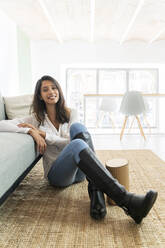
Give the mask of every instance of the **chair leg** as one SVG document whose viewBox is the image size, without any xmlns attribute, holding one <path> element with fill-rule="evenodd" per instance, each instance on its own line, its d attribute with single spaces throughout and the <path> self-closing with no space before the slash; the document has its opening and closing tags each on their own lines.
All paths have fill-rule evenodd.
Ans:
<svg viewBox="0 0 165 248">
<path fill-rule="evenodd" d="M 121 132 L 120 136 L 120 140 L 121 142 L 124 132 L 124 131 L 128 117 L 129 116 L 125 116 L 125 118 Z"/>
<path fill-rule="evenodd" d="M 134 116 L 131 123 L 131 125 L 128 132 L 130 132 L 132 128 L 135 118 Z"/>
<path fill-rule="evenodd" d="M 109 113 L 109 118 L 112 124 L 112 127 L 115 132 L 115 126 L 114 121 L 112 115 L 112 113 Z"/>
<path fill-rule="evenodd" d="M 140 121 L 138 116 L 135 116 L 137 120 L 138 124 L 138 126 L 140 130 L 141 135 L 145 138 L 143 139 L 146 140 L 146 138 L 143 131 Z"/>
<path fill-rule="evenodd" d="M 96 127 L 99 128 L 102 123 L 103 119 L 104 119 L 105 113 L 103 112 L 102 111 L 99 119 L 97 122 Z"/>
</svg>

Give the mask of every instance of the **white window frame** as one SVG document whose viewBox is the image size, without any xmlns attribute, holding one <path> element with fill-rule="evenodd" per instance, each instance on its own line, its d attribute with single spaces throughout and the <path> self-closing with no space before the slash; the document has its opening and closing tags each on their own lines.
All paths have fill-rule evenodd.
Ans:
<svg viewBox="0 0 165 248">
<path fill-rule="evenodd" d="M 67 73 L 65 74 L 66 80 L 66 96 L 67 98 L 68 82 L 68 71 L 71 70 L 95 70 L 96 72 L 96 92 L 99 96 L 99 91 L 98 93 L 99 87 L 99 71 L 103 70 L 106 71 L 121 71 L 121 70 L 126 72 L 126 91 L 129 90 L 129 72 L 132 71 L 151 71 L 155 71 L 156 73 L 156 92 L 154 92 L 153 97 L 151 93 L 150 97 L 154 98 L 155 97 L 154 94 L 159 94 L 159 68 L 153 67 L 129 67 L 125 68 L 121 67 L 116 68 L 112 67 L 106 68 L 108 67 L 87 67 L 83 66 L 85 67 L 67 67 L 65 71 Z M 153 128 L 157 128 L 159 125 L 159 113 L 158 102 L 156 99 L 156 121 L 155 126 L 151 127 Z M 83 102 L 84 108 L 84 124 L 86 124 L 86 117 L 85 119 L 86 112 L 86 108 L 85 110 L 86 104 L 86 98 L 89 97 L 94 97 L 92 96 L 84 96 L 84 104 Z M 115 93 L 114 96 L 115 98 Z M 122 94 L 121 95 L 122 97 Z"/>
</svg>

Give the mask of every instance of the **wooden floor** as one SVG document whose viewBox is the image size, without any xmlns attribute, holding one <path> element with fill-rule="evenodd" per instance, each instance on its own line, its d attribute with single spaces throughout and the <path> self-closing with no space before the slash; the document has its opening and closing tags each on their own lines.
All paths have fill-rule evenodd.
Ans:
<svg viewBox="0 0 165 248">
<path fill-rule="evenodd" d="M 107 150 L 105 149 L 114 150 L 118 150 L 137 149 L 149 149 L 151 150 L 158 155 L 161 159 L 165 160 L 165 135 L 163 134 L 158 134 L 160 135 L 154 134 L 150 135 L 146 135 L 146 141 L 142 138 L 140 134 L 136 135 L 131 134 L 125 135 L 123 137 L 122 141 L 120 141 L 120 134 L 92 134 L 93 141 L 96 149 L 99 150 Z"/>
</svg>

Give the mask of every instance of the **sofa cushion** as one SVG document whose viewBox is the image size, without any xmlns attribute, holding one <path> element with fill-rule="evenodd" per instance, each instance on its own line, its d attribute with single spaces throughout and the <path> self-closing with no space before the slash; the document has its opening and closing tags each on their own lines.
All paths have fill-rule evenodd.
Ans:
<svg viewBox="0 0 165 248">
<path fill-rule="evenodd" d="M 1 151 L 0 162 L 0 197 L 6 192 L 21 174 L 25 171 L 38 155 L 36 152 L 35 148 L 35 144 L 32 137 L 26 134 L 18 133 L 0 132 L 0 147 Z"/>
<path fill-rule="evenodd" d="M 0 91 L 0 120 L 1 120 L 5 119 L 5 115 L 4 104 L 3 99 Z"/>
<path fill-rule="evenodd" d="M 32 103 L 33 95 L 21 95 L 23 96 L 8 97 L 4 97 L 4 100 L 6 112 L 8 119 L 20 118 L 25 116 L 29 115 L 30 107 Z"/>
</svg>

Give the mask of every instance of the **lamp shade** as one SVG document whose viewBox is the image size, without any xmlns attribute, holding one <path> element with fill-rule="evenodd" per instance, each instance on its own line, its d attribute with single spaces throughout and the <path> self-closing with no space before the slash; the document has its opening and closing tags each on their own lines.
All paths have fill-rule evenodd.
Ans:
<svg viewBox="0 0 165 248">
<path fill-rule="evenodd" d="M 145 112 L 145 105 L 143 97 L 141 93 L 142 92 L 136 91 L 129 91 L 125 93 L 122 100 L 120 108 L 120 112 L 128 116 L 131 115 L 137 115 L 142 113 Z"/>
</svg>

